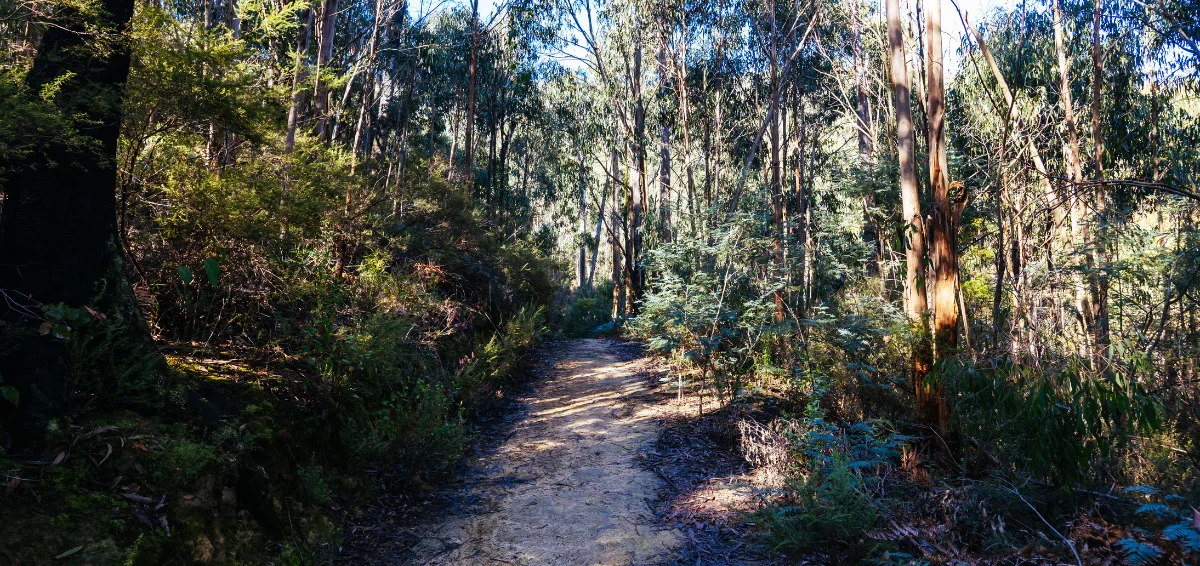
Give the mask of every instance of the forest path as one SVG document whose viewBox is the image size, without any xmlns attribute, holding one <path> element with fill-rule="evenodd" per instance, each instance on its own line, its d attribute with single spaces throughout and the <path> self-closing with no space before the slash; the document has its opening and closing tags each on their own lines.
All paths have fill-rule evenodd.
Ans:
<svg viewBox="0 0 1200 566">
<path fill-rule="evenodd" d="M 681 542 L 678 532 L 657 526 L 651 507 L 663 485 L 658 476 L 637 464 L 638 452 L 655 442 L 658 428 L 655 418 L 659 409 L 650 399 L 650 388 L 641 372 L 646 361 L 623 344 L 612 340 L 591 339 L 556 342 L 545 349 L 546 374 L 536 382 L 521 417 L 498 449 L 475 462 L 476 473 L 466 486 L 484 503 L 451 515 L 421 533 L 425 537 L 409 552 L 405 564 L 456 565 L 642 565 L 668 562 Z"/>
</svg>

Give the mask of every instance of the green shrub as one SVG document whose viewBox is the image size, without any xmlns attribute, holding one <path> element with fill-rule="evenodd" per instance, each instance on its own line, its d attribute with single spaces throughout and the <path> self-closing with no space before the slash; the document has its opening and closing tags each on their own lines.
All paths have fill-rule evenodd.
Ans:
<svg viewBox="0 0 1200 566">
<path fill-rule="evenodd" d="M 929 379 L 943 379 L 953 404 L 954 426 L 967 438 L 977 442 L 994 457 L 1003 456 L 1002 461 L 1011 463 L 1012 471 L 1027 471 L 1054 482 L 1077 483 L 1106 468 L 1094 466 L 1099 459 L 1112 456 L 1114 448 L 1126 444 L 1135 433 L 1158 431 L 1162 424 L 1160 403 L 1147 392 L 1138 376 L 1141 371 L 1136 364 L 1123 368 L 1117 365 L 1107 374 L 1090 373 L 1079 360 L 1070 361 L 1062 371 L 1053 372 L 1005 361 L 990 367 L 981 367 L 953 359 L 938 365 Z"/>
<path fill-rule="evenodd" d="M 768 507 L 758 513 L 757 520 L 765 529 L 768 544 L 775 550 L 791 554 L 818 551 L 831 555 L 847 564 L 866 557 L 878 547 L 879 543 L 866 537 L 866 533 L 878 524 L 879 514 L 874 503 L 863 490 L 863 479 L 840 454 L 834 456 L 829 464 L 789 484 L 790 497 L 787 505 Z"/>
<path fill-rule="evenodd" d="M 397 461 L 403 468 L 414 472 L 429 471 L 442 471 L 452 466 L 462 454 L 462 442 L 465 434 L 461 412 L 440 385 L 418 381 L 405 393 L 396 393 L 383 403 L 384 407 L 379 413 L 378 429 L 392 452 L 389 459 Z"/>
<path fill-rule="evenodd" d="M 591 289 L 580 289 L 573 295 L 563 311 L 561 325 L 555 330 L 562 336 L 568 338 L 580 338 L 593 336 L 599 327 L 611 321 L 612 297 L 612 281 L 604 281 Z"/>
<path fill-rule="evenodd" d="M 776 550 L 789 553 L 822 552 L 845 561 L 865 559 L 881 545 L 865 535 L 878 525 L 881 506 L 869 491 L 899 456 L 901 445 L 914 439 L 889 430 L 890 424 L 880 421 L 865 421 L 842 427 L 829 424 L 819 417 L 809 417 L 799 428 L 806 431 L 790 438 L 796 457 L 796 475 L 787 484 L 783 501 L 759 512 L 759 519 L 765 530 L 767 543 Z M 820 413 L 809 406 L 809 414 Z"/>
</svg>

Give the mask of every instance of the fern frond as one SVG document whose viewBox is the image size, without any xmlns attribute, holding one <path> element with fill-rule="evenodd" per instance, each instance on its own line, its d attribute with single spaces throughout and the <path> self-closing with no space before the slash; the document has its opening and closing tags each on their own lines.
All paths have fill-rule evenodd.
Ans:
<svg viewBox="0 0 1200 566">
<path fill-rule="evenodd" d="M 1162 534 L 1165 539 L 1175 542 L 1189 552 L 1194 553 L 1200 552 L 1200 534 L 1193 527 L 1190 521 L 1184 521 L 1165 528 Z"/>
<path fill-rule="evenodd" d="M 1127 566 L 1144 566 L 1152 563 L 1162 552 L 1158 547 L 1151 544 L 1142 543 L 1132 538 L 1128 538 L 1120 540 L 1116 544 L 1117 548 L 1124 554 Z"/>
<path fill-rule="evenodd" d="M 1138 515 L 1149 514 L 1161 519 L 1169 518 L 1175 515 L 1175 511 L 1167 505 L 1159 503 L 1148 503 L 1140 506 L 1134 513 Z"/>
</svg>

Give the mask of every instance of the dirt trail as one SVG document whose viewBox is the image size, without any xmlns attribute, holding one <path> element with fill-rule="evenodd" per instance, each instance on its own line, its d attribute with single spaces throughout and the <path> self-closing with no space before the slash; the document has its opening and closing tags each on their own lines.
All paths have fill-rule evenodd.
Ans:
<svg viewBox="0 0 1200 566">
<path fill-rule="evenodd" d="M 476 498 L 488 502 L 444 518 L 440 523 L 423 530 L 423 538 L 407 554 L 405 564 L 458 565 L 642 565 L 670 562 L 681 542 L 679 532 L 658 527 L 650 507 L 664 484 L 655 473 L 642 469 L 635 460 L 640 450 L 656 441 L 655 404 L 645 402 L 650 394 L 645 379 L 637 373 L 643 361 L 618 342 L 603 340 L 576 340 L 554 344 L 548 351 L 548 373 L 527 400 L 527 410 L 498 449 L 475 464 L 479 474 L 469 482 Z"/>
</svg>

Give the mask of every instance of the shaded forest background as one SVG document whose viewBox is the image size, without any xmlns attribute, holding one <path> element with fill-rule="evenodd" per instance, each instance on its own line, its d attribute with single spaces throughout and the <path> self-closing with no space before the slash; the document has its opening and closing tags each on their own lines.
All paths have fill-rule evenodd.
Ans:
<svg viewBox="0 0 1200 566">
<path fill-rule="evenodd" d="M 333 561 L 356 503 L 385 491 L 419 494 L 454 471 L 476 427 L 519 381 L 521 358 L 540 338 L 617 335 L 641 339 L 672 369 L 671 387 L 702 398 L 783 446 L 770 458 L 786 478 L 765 492 L 756 543 L 773 552 L 839 563 L 982 563 L 1021 559 L 1103 564 L 1185 563 L 1200 553 L 1198 481 L 1200 204 L 1200 6 L 1193 0 L 1027 3 L 982 14 L 966 14 L 951 2 L 512 0 L 482 14 L 479 5 L 380 0 L 35 0 L 0 3 L 0 290 L 5 302 L 0 350 L 1 556 L 6 563 L 301 563 Z M 959 45 L 943 45 L 943 21 L 969 29 Z"/>
</svg>

